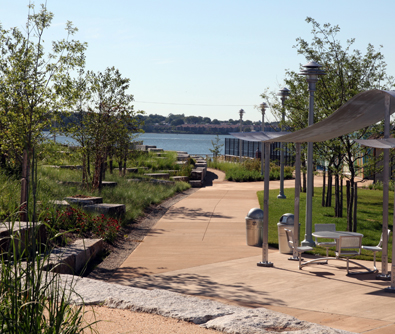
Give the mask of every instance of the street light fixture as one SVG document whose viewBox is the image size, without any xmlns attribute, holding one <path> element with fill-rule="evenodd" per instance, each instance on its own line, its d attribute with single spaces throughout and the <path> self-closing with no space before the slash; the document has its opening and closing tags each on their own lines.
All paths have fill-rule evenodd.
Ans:
<svg viewBox="0 0 395 334">
<path fill-rule="evenodd" d="M 307 158 L 307 181 L 306 204 L 305 239 L 301 242 L 302 246 L 314 246 L 315 244 L 312 238 L 312 206 L 313 184 L 313 143 L 309 141 L 308 145 Z M 300 75 L 305 75 L 307 81 L 309 85 L 309 91 L 310 95 L 309 99 L 309 103 L 308 124 L 309 126 L 314 124 L 314 93 L 316 89 L 316 84 L 320 75 L 325 75 L 326 73 L 320 69 L 321 65 L 314 61 L 310 61 L 309 63 L 303 66 L 305 69 L 301 71 Z"/>
<path fill-rule="evenodd" d="M 262 118 L 261 131 L 264 132 L 265 122 L 264 124 L 265 111 L 268 107 L 268 105 L 264 102 L 263 101 L 260 105 L 261 112 L 262 114 Z M 263 175 L 264 171 L 264 145 L 262 141 L 261 143 L 261 175 Z"/>
<path fill-rule="evenodd" d="M 280 156 L 280 191 L 278 196 L 276 197 L 282 199 L 286 199 L 286 197 L 284 193 L 284 149 L 283 143 L 280 143 L 280 151 L 281 149 Z M 289 96 L 290 92 L 287 88 L 284 87 L 284 88 L 276 95 L 281 96 L 282 106 L 282 123 L 284 123 L 285 118 L 285 114 L 284 103 L 287 97 Z M 283 131 L 283 126 L 282 124 L 281 131 Z"/>
<path fill-rule="evenodd" d="M 239 161 L 241 164 L 242 160 L 242 141 L 243 140 L 239 139 Z M 240 132 L 242 132 L 242 120 L 243 114 L 246 112 L 242 109 L 239 110 L 240 120 Z"/>
</svg>

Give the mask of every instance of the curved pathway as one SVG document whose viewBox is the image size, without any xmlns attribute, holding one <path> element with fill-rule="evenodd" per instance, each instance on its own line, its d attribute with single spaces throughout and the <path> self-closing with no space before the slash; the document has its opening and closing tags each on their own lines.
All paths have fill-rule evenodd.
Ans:
<svg viewBox="0 0 395 334">
<path fill-rule="evenodd" d="M 171 207 L 166 214 L 162 217 L 140 245 L 127 259 L 111 278 L 110 282 L 136 287 L 165 289 L 186 294 L 209 298 L 230 304 L 252 307 L 262 307 L 292 315 L 300 319 L 340 329 L 356 332 L 381 333 L 395 333 L 395 316 L 393 312 L 395 305 L 395 298 L 381 289 L 389 283 L 375 280 L 373 275 L 347 277 L 344 268 L 337 263 L 331 263 L 327 266 L 311 266 L 298 270 L 295 261 L 287 261 L 289 255 L 280 254 L 276 248 L 269 251 L 269 260 L 274 263 L 274 268 L 264 268 L 255 266 L 261 259 L 261 248 L 247 247 L 245 233 L 245 216 L 251 208 L 259 207 L 256 192 L 263 189 L 263 182 L 239 183 L 224 181 L 224 173 L 209 169 L 213 186 L 206 186 Z M 279 181 L 270 181 L 270 189 L 279 188 Z M 294 180 L 285 181 L 285 187 L 294 187 Z M 289 212 L 293 212 L 293 201 L 289 201 Z M 314 185 L 318 186 L 320 179 L 316 177 Z"/>
</svg>

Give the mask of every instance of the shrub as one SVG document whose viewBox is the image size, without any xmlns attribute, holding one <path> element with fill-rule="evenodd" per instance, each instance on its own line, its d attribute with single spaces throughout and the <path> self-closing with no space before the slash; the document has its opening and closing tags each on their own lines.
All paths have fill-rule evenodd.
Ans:
<svg viewBox="0 0 395 334">
<path fill-rule="evenodd" d="M 77 233 L 80 235 L 85 235 L 90 232 L 108 242 L 113 242 L 121 225 L 121 221 L 114 218 L 107 217 L 103 214 L 96 216 L 89 215 L 80 208 L 70 208 L 64 211 L 57 211 L 53 214 L 49 213 L 43 218 L 53 229 L 68 231 Z"/>
<path fill-rule="evenodd" d="M 260 181 L 264 180 L 264 175 L 261 175 L 261 164 L 260 160 L 256 159 L 247 159 L 242 164 L 230 162 L 224 162 L 215 160 L 211 160 L 207 163 L 209 167 L 221 170 L 226 173 L 226 179 L 230 181 L 243 182 Z M 271 162 L 270 165 L 270 180 L 280 180 L 280 167 Z M 284 179 L 292 179 L 294 167 L 284 166 Z"/>
</svg>

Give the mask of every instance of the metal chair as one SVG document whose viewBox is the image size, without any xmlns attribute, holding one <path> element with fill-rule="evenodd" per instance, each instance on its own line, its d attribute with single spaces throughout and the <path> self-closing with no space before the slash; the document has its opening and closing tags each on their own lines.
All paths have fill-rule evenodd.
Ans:
<svg viewBox="0 0 395 334">
<path fill-rule="evenodd" d="M 349 267 L 349 262 L 351 262 L 355 264 L 368 270 L 367 268 L 353 261 L 350 261 L 349 258 L 355 256 L 360 255 L 361 251 L 362 237 L 362 235 L 358 236 L 341 236 L 339 237 L 336 251 L 336 258 L 341 259 L 342 257 L 346 258 L 347 264 L 347 272 L 348 276 L 350 274 Z"/>
<path fill-rule="evenodd" d="M 321 231 L 336 231 L 336 225 L 334 224 L 315 224 L 315 230 L 316 232 Z M 320 246 L 326 248 L 326 257 L 330 256 L 328 254 L 328 252 L 330 247 L 332 247 L 336 246 L 336 241 L 318 242 L 317 238 L 315 238 L 315 242 L 317 246 Z"/>
<path fill-rule="evenodd" d="M 374 270 L 377 271 L 379 270 L 376 267 L 376 253 L 382 251 L 383 235 L 383 233 L 382 232 L 380 239 L 380 240 L 377 246 L 363 246 L 363 244 L 361 248 L 366 250 L 371 251 L 373 252 L 374 264 Z M 388 240 L 389 238 L 391 231 L 392 230 L 388 229 Z"/>
<path fill-rule="evenodd" d="M 293 233 L 292 231 L 288 229 L 283 229 L 285 230 L 288 243 L 289 247 L 293 250 L 294 250 L 298 253 L 299 263 L 299 269 L 303 268 L 302 267 L 301 261 L 302 259 L 301 254 L 306 251 L 312 251 L 313 249 L 312 247 L 308 246 L 294 246 L 294 242 Z"/>
</svg>

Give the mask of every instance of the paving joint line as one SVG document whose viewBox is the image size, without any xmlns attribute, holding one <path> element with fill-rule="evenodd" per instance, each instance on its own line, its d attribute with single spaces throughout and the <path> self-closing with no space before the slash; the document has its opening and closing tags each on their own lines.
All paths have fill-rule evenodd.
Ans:
<svg viewBox="0 0 395 334">
<path fill-rule="evenodd" d="M 210 216 L 210 218 L 205 230 L 204 235 L 203 233 L 202 242 L 204 239 L 206 234 L 211 221 L 212 217 L 214 214 L 215 210 L 217 206 L 223 199 L 227 194 L 229 191 L 228 189 L 225 194 L 219 199 L 212 212 Z"/>
</svg>

